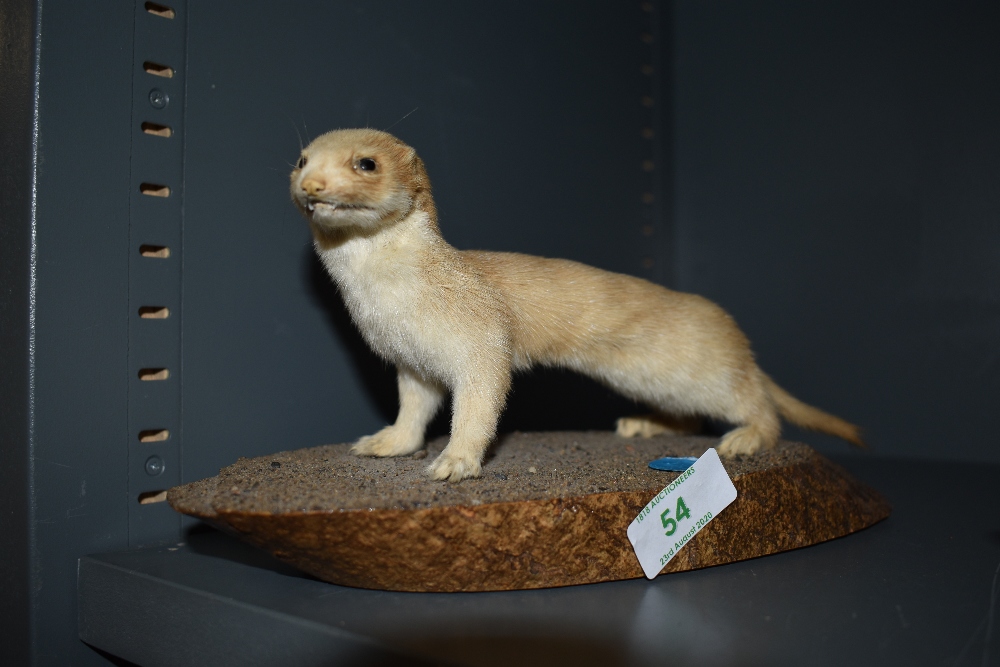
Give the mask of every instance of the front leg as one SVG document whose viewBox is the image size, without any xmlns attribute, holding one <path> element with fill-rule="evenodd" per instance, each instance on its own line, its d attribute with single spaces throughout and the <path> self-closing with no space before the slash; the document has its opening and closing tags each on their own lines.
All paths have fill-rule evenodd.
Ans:
<svg viewBox="0 0 1000 667">
<path fill-rule="evenodd" d="M 495 436 L 497 422 L 502 411 L 510 384 L 510 370 L 493 375 L 483 375 L 466 381 L 454 388 L 454 403 L 450 443 L 427 469 L 433 479 L 454 482 L 480 475 L 482 459 L 489 444 Z"/>
<path fill-rule="evenodd" d="M 400 366 L 398 370 L 398 385 L 400 408 L 395 424 L 386 427 L 373 435 L 364 437 L 358 440 L 351 450 L 355 455 L 386 457 L 412 454 L 423 446 L 426 427 L 437 411 L 445 394 L 445 388 L 431 380 L 423 378 L 411 370 Z"/>
</svg>

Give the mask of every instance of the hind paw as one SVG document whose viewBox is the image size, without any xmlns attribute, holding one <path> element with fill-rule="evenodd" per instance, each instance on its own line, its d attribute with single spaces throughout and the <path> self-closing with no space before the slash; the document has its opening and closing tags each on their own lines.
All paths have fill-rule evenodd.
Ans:
<svg viewBox="0 0 1000 667">
<path fill-rule="evenodd" d="M 716 448 L 720 456 L 729 457 L 751 455 L 774 446 L 775 442 L 764 437 L 758 430 L 751 427 L 740 427 L 727 433 Z"/>
<path fill-rule="evenodd" d="M 638 436 L 644 438 L 662 434 L 673 435 L 690 435 L 700 432 L 701 426 L 701 420 L 697 418 L 679 418 L 656 414 L 621 417 L 616 422 L 616 432 L 618 436 L 629 438 Z"/>
</svg>

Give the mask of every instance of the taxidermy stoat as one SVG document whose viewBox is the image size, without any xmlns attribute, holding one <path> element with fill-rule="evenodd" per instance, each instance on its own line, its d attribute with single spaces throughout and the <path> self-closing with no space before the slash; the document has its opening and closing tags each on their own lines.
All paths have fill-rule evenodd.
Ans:
<svg viewBox="0 0 1000 667">
<path fill-rule="evenodd" d="M 427 172 L 415 150 L 388 133 L 366 129 L 330 131 L 305 148 L 291 176 L 291 198 L 309 221 L 319 257 L 341 293 L 354 322 L 374 351 L 397 366 L 400 407 L 396 423 L 360 440 L 351 450 L 359 455 L 394 456 L 413 454 L 423 446 L 425 429 L 449 391 L 454 396 L 450 443 L 427 470 L 434 479 L 455 481 L 480 475 L 482 457 L 493 437 L 514 372 L 537 364 L 574 369 L 654 409 L 657 413 L 681 419 L 706 415 L 737 425 L 722 438 L 717 450 L 724 455 L 752 454 L 775 445 L 780 433 L 779 414 L 793 423 L 861 444 L 857 426 L 794 399 L 757 367 L 747 339 L 729 315 L 713 303 L 699 296 L 675 292 L 641 279 L 601 270 L 572 261 L 498 252 L 458 251 L 441 237 Z M 619 434 L 648 434 L 664 430 L 663 420 L 652 418 L 620 419 Z"/>
</svg>

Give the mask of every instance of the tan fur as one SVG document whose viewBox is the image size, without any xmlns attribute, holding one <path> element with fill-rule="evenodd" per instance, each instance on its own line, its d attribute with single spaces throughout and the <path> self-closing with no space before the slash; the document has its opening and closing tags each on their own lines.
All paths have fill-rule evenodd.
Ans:
<svg viewBox="0 0 1000 667">
<path fill-rule="evenodd" d="M 722 455 L 750 454 L 775 445 L 780 433 L 779 413 L 791 421 L 860 443 L 857 427 L 798 401 L 775 385 L 756 365 L 747 339 L 724 310 L 699 296 L 675 292 L 637 278 L 605 271 L 574 262 L 509 253 L 456 250 L 441 237 L 426 170 L 414 150 L 389 134 L 372 130 L 341 130 L 322 135 L 302 151 L 303 163 L 291 173 L 291 198 L 310 222 L 318 254 L 340 291 L 357 326 L 374 351 L 398 366 L 400 410 L 396 423 L 358 441 L 352 450 L 361 455 L 389 456 L 410 454 L 423 446 L 424 430 L 448 391 L 454 396 L 450 443 L 428 469 L 432 477 L 454 481 L 479 475 L 484 453 L 493 436 L 514 372 L 539 364 L 579 371 L 691 427 L 689 418 L 701 414 L 738 424 L 717 446 Z M 657 427 L 640 421 L 625 425 L 641 434 Z"/>
</svg>

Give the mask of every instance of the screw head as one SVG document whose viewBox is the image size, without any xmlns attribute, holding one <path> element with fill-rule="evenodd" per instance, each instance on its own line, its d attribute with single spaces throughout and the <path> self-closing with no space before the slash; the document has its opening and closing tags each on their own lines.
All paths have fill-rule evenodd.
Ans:
<svg viewBox="0 0 1000 667">
<path fill-rule="evenodd" d="M 148 458 L 145 463 L 145 469 L 148 475 L 153 476 L 157 476 L 163 473 L 165 469 L 165 463 L 159 456 L 153 455 Z"/>
<path fill-rule="evenodd" d="M 169 96 L 164 92 L 158 89 L 152 89 L 149 94 L 149 101 L 152 107 L 159 109 L 165 108 L 169 102 Z"/>
</svg>

